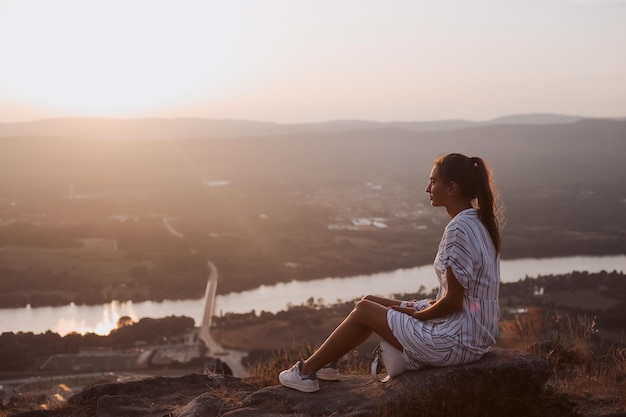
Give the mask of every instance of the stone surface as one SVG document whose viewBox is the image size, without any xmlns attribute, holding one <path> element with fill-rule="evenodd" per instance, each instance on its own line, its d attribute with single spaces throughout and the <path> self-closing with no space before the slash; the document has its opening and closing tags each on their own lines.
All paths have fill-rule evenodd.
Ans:
<svg viewBox="0 0 626 417">
<path fill-rule="evenodd" d="M 151 404 L 147 404 L 141 399 L 134 396 L 126 395 L 104 395 L 97 400 L 97 408 L 96 415 L 99 417 L 118 417 L 122 415 L 126 417 L 149 417 L 147 416 L 159 417 L 164 414 L 157 407 L 152 407 Z"/>
<path fill-rule="evenodd" d="M 179 410 L 179 417 L 193 417 L 200 416 L 211 417 L 219 415 L 223 405 L 223 401 L 211 394 L 206 393 L 197 397 Z"/>
<path fill-rule="evenodd" d="M 526 353 L 507 350 L 494 350 L 477 362 L 468 365 L 443 368 L 428 368 L 403 374 L 383 384 L 362 376 L 344 376 L 337 382 L 320 381 L 321 390 L 313 394 L 305 394 L 278 386 L 267 387 L 251 394 L 244 401 L 245 405 L 289 414 L 314 415 L 360 415 L 364 416 L 391 415 L 413 415 L 417 409 L 420 416 L 435 415 L 453 415 L 460 410 L 464 410 L 464 416 L 480 416 L 489 415 L 491 410 L 508 411 L 527 407 L 529 414 L 541 396 L 550 371 L 548 365 Z M 437 410 L 430 415 L 428 410 Z"/>
<path fill-rule="evenodd" d="M 443 368 L 427 368 L 398 376 L 385 384 L 373 381 L 368 375 L 343 375 L 339 381 L 320 381 L 320 392 L 306 394 L 277 385 L 258 389 L 244 380 L 228 376 L 194 374 L 181 377 L 158 377 L 126 382 L 100 384 L 86 389 L 70 398 L 66 409 L 39 415 L 48 417 L 85 416 L 107 417 L 112 416 L 147 417 L 209 417 L 213 416 L 236 417 L 319 416 L 449 416 L 519 416 L 530 417 L 548 414 L 541 407 L 545 385 L 550 373 L 548 365 L 527 353 L 507 350 L 494 349 L 479 361 L 468 365 Z"/>
</svg>

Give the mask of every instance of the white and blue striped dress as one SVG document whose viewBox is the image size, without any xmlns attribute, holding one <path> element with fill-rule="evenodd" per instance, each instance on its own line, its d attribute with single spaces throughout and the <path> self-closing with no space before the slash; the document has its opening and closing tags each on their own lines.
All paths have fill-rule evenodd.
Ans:
<svg viewBox="0 0 626 417">
<path fill-rule="evenodd" d="M 454 275 L 464 289 L 463 304 L 462 309 L 447 316 L 427 321 L 422 321 L 389 308 L 387 316 L 389 326 L 395 336 L 404 348 L 403 355 L 405 361 L 410 369 L 416 369 L 424 365 L 437 366 L 446 366 L 468 363 L 479 359 L 495 341 L 499 315 L 499 302 L 500 267 L 499 259 L 487 229 L 478 217 L 478 209 L 470 208 L 459 213 L 448 224 L 442 237 L 434 264 L 439 283 L 438 299 L 444 296 L 447 286 L 446 269 L 451 268 Z"/>
</svg>

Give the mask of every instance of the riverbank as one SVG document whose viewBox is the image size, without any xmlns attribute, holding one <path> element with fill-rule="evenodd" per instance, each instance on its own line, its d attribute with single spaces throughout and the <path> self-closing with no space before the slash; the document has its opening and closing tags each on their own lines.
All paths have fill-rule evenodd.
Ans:
<svg viewBox="0 0 626 417">
<path fill-rule="evenodd" d="M 299 281 L 271 286 L 262 286 L 250 291 L 217 296 L 215 313 L 218 317 L 233 313 L 266 312 L 274 313 L 295 306 L 313 304 L 334 304 L 340 301 L 357 299 L 366 294 L 390 295 L 416 292 L 423 286 L 423 292 L 429 292 L 437 285 L 430 265 L 416 268 L 398 270 L 385 273 L 344 278 L 329 278 L 313 281 Z M 51 330 L 63 335 L 73 331 L 80 333 L 93 332 L 104 334 L 115 328 L 120 317 L 127 316 L 136 321 L 144 317 L 160 318 L 172 315 L 192 317 L 197 324 L 201 323 L 204 310 L 204 299 L 135 303 L 121 302 L 91 306 L 70 305 L 57 307 L 6 309 L 0 309 L 0 331 L 31 331 L 37 333 Z M 596 272 L 618 270 L 626 271 L 626 255 L 607 257 L 577 257 L 517 260 L 506 260 L 502 262 L 502 282 L 516 282 L 527 277 L 545 276 L 580 271 Z"/>
</svg>

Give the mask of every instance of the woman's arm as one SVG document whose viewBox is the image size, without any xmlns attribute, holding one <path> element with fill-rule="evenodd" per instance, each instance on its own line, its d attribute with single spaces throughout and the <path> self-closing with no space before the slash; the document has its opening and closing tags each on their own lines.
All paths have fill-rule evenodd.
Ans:
<svg viewBox="0 0 626 417">
<path fill-rule="evenodd" d="M 362 296 L 362 300 L 367 300 L 372 301 L 383 306 L 388 307 L 395 305 L 399 305 L 401 302 L 401 300 L 392 299 L 371 295 L 367 295 L 363 297 Z"/>
<path fill-rule="evenodd" d="M 434 303 L 428 308 L 422 311 L 418 311 L 412 308 L 404 308 L 397 306 L 391 306 L 392 309 L 408 314 L 417 319 L 422 320 L 429 320 L 445 316 L 455 312 L 462 308 L 463 301 L 464 289 L 458 281 L 449 267 L 446 270 L 447 289 L 445 295 Z"/>
</svg>

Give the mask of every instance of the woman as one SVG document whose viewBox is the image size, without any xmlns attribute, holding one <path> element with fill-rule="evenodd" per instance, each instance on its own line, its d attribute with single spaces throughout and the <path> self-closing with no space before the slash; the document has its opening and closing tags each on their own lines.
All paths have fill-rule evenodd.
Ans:
<svg viewBox="0 0 626 417">
<path fill-rule="evenodd" d="M 335 367 L 326 365 L 336 361 L 362 343 L 374 332 L 400 351 L 408 368 L 415 369 L 425 365 L 444 366 L 463 364 L 478 360 L 495 341 L 499 311 L 498 299 L 500 278 L 499 265 L 500 241 L 497 199 L 489 168 L 481 158 L 455 154 L 449 154 L 435 161 L 427 188 L 432 206 L 445 208 L 451 219 L 444 232 L 434 264 L 440 287 L 435 301 L 421 311 L 401 301 L 374 296 L 365 296 L 314 354 L 278 375 L 282 385 L 305 392 L 319 391 L 318 375 L 321 379 L 336 379 L 338 374 Z"/>
</svg>

